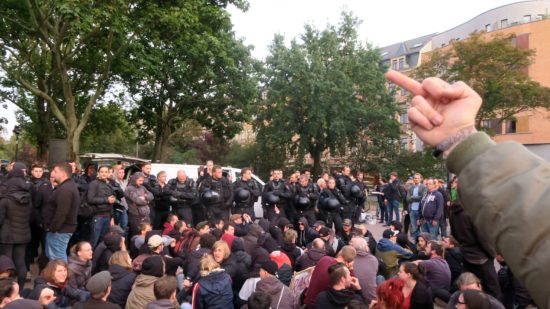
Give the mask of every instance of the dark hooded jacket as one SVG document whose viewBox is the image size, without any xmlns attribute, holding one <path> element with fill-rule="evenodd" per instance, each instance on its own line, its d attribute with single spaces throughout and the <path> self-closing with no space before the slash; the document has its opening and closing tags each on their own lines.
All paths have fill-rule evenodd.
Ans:
<svg viewBox="0 0 550 309">
<path fill-rule="evenodd" d="M 92 260 L 85 261 L 81 259 L 77 256 L 72 255 L 68 257 L 68 267 L 71 273 L 68 283 L 72 288 L 84 290 L 87 282 L 90 279 L 92 271 Z"/>
<path fill-rule="evenodd" d="M 320 235 L 313 228 L 309 227 L 307 219 L 304 217 L 300 217 L 299 219 L 299 223 L 302 223 L 304 227 L 304 230 L 297 229 L 297 237 L 296 244 L 298 247 L 305 248 L 311 242 Z"/>
<path fill-rule="evenodd" d="M 297 244 L 293 243 L 283 242 L 283 243 L 280 250 L 286 254 L 289 258 L 291 260 L 292 266 L 296 265 L 296 261 L 302 254 L 302 250 L 295 245 Z"/>
<path fill-rule="evenodd" d="M 185 265 L 184 273 L 186 277 L 190 278 L 191 281 L 196 282 L 199 278 L 200 261 L 203 255 L 207 253 L 208 254 L 212 254 L 212 250 L 209 248 L 202 248 L 202 247 L 197 250 L 193 251 L 189 254 L 188 253 L 187 259 Z"/>
<path fill-rule="evenodd" d="M 129 294 L 136 279 L 137 274 L 130 269 L 127 269 L 119 265 L 114 264 L 110 265 L 108 270 L 110 273 L 112 278 L 111 287 L 111 292 L 107 299 L 110 302 L 117 304 L 124 309 Z"/>
<path fill-rule="evenodd" d="M 357 294 L 347 289 L 343 290 L 335 290 L 330 286 L 328 289 L 318 294 L 316 301 L 317 308 L 330 309 L 339 309 L 347 307 L 351 300 L 356 299 L 361 301 L 361 297 Z"/>
<path fill-rule="evenodd" d="M 104 237 L 105 250 L 96 258 L 98 259 L 93 262 L 94 266 L 93 272 L 94 274 L 108 269 L 109 267 L 109 260 L 114 252 L 121 250 L 121 243 L 122 237 L 117 234 L 109 234 Z"/>
<path fill-rule="evenodd" d="M 252 255 L 253 251 L 258 247 L 258 239 L 261 235 L 263 231 L 261 227 L 259 225 L 253 224 L 250 228 L 248 234 L 243 237 L 242 238 L 244 242 L 244 249 L 248 254 Z"/>
<path fill-rule="evenodd" d="M 127 187 L 124 194 L 128 205 L 128 211 L 129 215 L 138 216 L 142 218 L 147 218 L 150 212 L 149 203 L 154 200 L 153 194 L 146 189 L 144 185 L 137 187 L 136 182 L 139 177 L 144 177 L 143 173 L 136 173 L 130 177 L 130 182 Z"/>
<path fill-rule="evenodd" d="M 30 242 L 31 238 L 29 224 L 32 211 L 31 183 L 24 179 L 26 169 L 24 164 L 15 162 L 14 166 L 7 179 L 0 188 L 0 244 L 24 244 Z"/>
<path fill-rule="evenodd" d="M 233 245 L 231 249 L 231 254 L 228 259 L 229 263 L 232 265 L 232 269 L 233 273 L 229 273 L 232 279 L 233 283 L 233 291 L 239 291 L 246 280 L 249 276 L 249 272 L 252 265 L 251 256 L 244 251 L 244 244 L 242 239 L 237 238 L 233 241 Z"/>
<path fill-rule="evenodd" d="M 46 308 L 71 308 L 72 303 L 79 301 L 86 301 L 91 296 L 88 292 L 81 290 L 72 288 L 67 285 L 63 288 L 53 285 L 45 281 L 42 277 L 35 278 L 35 285 L 33 290 L 28 297 L 30 299 L 38 300 L 40 296 L 41 291 L 45 288 L 49 288 L 53 290 L 55 298 L 54 305 L 50 305 Z"/>
<path fill-rule="evenodd" d="M 274 276 L 269 276 L 264 278 L 257 282 L 256 287 L 256 292 L 261 292 L 269 294 L 272 297 L 271 308 L 278 309 L 293 309 L 298 307 L 296 303 L 296 299 L 291 290 L 278 279 Z"/>
<path fill-rule="evenodd" d="M 234 308 L 233 303 L 233 295 L 231 279 L 229 275 L 222 269 L 217 269 L 204 276 L 201 277 L 193 289 L 193 308 L 196 309 L 229 309 Z"/>
<path fill-rule="evenodd" d="M 312 248 L 307 250 L 304 254 L 297 259 L 296 264 L 294 268 L 295 271 L 300 271 L 316 265 L 319 260 L 326 255 L 326 251 L 323 247 L 323 249 Z"/>
</svg>

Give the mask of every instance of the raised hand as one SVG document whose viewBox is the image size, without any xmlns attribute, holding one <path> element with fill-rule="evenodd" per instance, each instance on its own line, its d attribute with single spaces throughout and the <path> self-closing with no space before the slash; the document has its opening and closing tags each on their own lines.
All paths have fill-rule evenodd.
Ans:
<svg viewBox="0 0 550 309">
<path fill-rule="evenodd" d="M 475 128 L 475 117 L 481 105 L 482 101 L 479 95 L 463 82 L 458 82 L 450 84 L 438 78 L 428 78 L 420 83 L 411 78 L 396 71 L 391 70 L 386 73 L 387 79 L 412 93 L 415 96 L 411 102 L 411 107 L 408 111 L 408 116 L 413 130 L 419 138 L 427 144 L 435 147 L 442 142 L 459 131 L 466 128 Z"/>
</svg>

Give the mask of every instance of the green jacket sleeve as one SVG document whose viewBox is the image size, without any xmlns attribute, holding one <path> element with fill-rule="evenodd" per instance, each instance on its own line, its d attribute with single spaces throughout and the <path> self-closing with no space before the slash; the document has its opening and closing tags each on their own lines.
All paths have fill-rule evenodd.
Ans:
<svg viewBox="0 0 550 309">
<path fill-rule="evenodd" d="M 513 142 L 506 142 L 496 145 L 485 133 L 476 133 L 459 144 L 448 157 L 447 164 L 448 169 L 459 176 L 458 193 L 465 209 L 471 217 L 481 234 L 486 235 L 504 257 L 514 274 L 527 289 L 539 308 L 550 308 L 550 287 L 547 283 L 550 273 L 550 240 L 549 236 L 550 226 L 550 163 L 532 153 L 520 144 Z"/>
</svg>

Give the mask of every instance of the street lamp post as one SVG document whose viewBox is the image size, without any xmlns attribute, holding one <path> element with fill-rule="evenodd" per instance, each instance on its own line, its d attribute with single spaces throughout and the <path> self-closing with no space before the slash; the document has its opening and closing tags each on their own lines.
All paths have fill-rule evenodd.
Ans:
<svg viewBox="0 0 550 309">
<path fill-rule="evenodd" d="M 18 152 L 19 136 L 21 132 L 21 127 L 16 125 L 13 130 L 12 132 L 15 134 L 16 138 L 15 153 L 14 158 L 14 162 L 17 161 L 18 157 Z"/>
</svg>

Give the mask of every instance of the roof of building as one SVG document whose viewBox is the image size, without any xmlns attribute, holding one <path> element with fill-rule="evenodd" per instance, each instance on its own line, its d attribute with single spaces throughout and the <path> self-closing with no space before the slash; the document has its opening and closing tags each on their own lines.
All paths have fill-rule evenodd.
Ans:
<svg viewBox="0 0 550 309">
<path fill-rule="evenodd" d="M 386 60 L 400 56 L 408 55 L 417 52 L 430 41 L 432 37 L 433 37 L 438 33 L 434 33 L 402 42 L 397 43 L 384 47 L 379 48 L 382 58 L 382 60 Z"/>
</svg>

